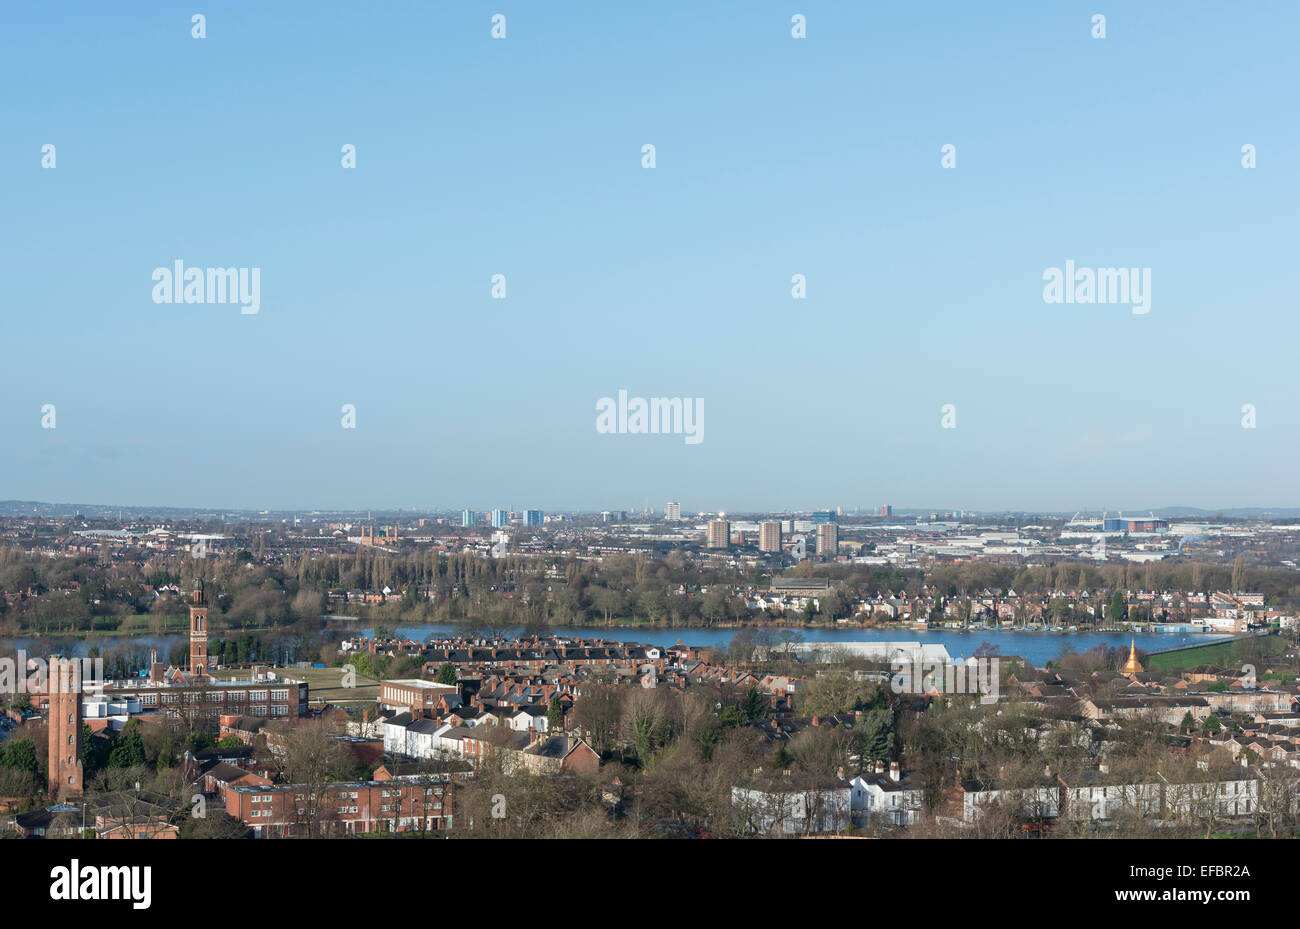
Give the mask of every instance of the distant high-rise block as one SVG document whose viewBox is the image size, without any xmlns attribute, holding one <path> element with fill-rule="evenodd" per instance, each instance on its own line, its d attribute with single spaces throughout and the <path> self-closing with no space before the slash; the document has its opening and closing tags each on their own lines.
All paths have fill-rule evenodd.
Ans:
<svg viewBox="0 0 1300 929">
<path fill-rule="evenodd" d="M 539 509 L 526 509 L 524 512 L 524 526 L 541 526 L 544 522 L 544 512 Z"/>
<path fill-rule="evenodd" d="M 509 526 L 509 511 L 505 509 L 493 509 L 490 515 L 492 528 L 505 528 Z"/>
<path fill-rule="evenodd" d="M 816 526 L 816 551 L 819 556 L 834 557 L 838 552 L 838 525 L 832 522 L 826 522 Z"/>
<path fill-rule="evenodd" d="M 760 551 L 779 553 L 782 547 L 782 527 L 780 522 L 762 522 L 760 526 L 759 547 Z"/>
<path fill-rule="evenodd" d="M 890 517 L 893 515 L 892 510 L 892 505 L 882 505 L 880 508 L 880 513 L 878 514 L 882 517 Z"/>
<path fill-rule="evenodd" d="M 830 510 L 824 511 L 814 511 L 812 514 L 812 524 L 815 526 L 823 524 L 836 522 L 837 516 L 835 512 Z"/>
<path fill-rule="evenodd" d="M 477 525 L 479 514 L 473 510 L 465 509 L 462 514 L 462 527 L 471 528 Z"/>
<path fill-rule="evenodd" d="M 716 519 L 708 521 L 707 534 L 707 547 L 712 548 L 727 548 L 730 543 L 730 521 L 722 519 Z"/>
<path fill-rule="evenodd" d="M 665 511 L 665 519 L 670 520 L 679 520 L 681 517 L 681 512 L 680 503 L 676 501 L 671 501 L 666 504 Z"/>
</svg>

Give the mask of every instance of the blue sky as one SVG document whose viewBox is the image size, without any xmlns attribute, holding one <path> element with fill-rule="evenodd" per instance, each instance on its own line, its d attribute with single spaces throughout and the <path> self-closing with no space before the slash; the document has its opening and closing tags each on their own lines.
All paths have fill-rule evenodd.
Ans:
<svg viewBox="0 0 1300 929">
<path fill-rule="evenodd" d="M 0 243 L 6 288 L 0 385 L 0 499 L 244 508 L 457 507 L 624 508 L 679 498 L 688 511 L 890 504 L 964 509 L 1300 505 L 1293 478 L 1300 434 L 1296 382 L 1300 144 L 1295 3 L 1001 3 L 995 12 L 967 3 L 490 3 L 9 4 L 0 11 Z M 635 396 L 704 397 L 705 437 L 597 434 L 595 402 L 622 389 Z M 152 303 L 152 271 L 180 259 L 189 267 L 260 267 L 262 308 Z M 1151 309 L 1044 303 L 1042 272 L 1065 264 L 1151 268 Z M 508 299 L 491 300 L 490 278 L 506 274 Z M 807 16 L 807 39 L 791 39 L 791 14 Z M 506 15 L 507 39 L 490 38 L 492 13 Z M 357 429 L 340 427 L 342 403 L 356 405 Z M 1107 14 L 1105 39 L 1090 37 L 1092 13 Z M 794 273 L 807 275 L 808 298 L 791 299 Z M 939 427 L 944 403 L 956 405 L 957 429 Z M 193 12 L 206 15 L 207 38 L 190 37 Z M 340 167 L 342 145 L 356 145 L 357 168 Z M 1256 405 L 1257 429 L 1241 428 L 1243 404 Z M 40 428 L 44 403 L 56 405 L 56 429 Z M 941 168 L 940 147 L 956 145 L 957 167 Z M 641 168 L 642 144 L 656 145 L 657 167 Z M 1245 143 L 1257 146 L 1257 168 L 1240 166 Z M 40 167 L 45 143 L 56 145 L 57 168 Z"/>
</svg>

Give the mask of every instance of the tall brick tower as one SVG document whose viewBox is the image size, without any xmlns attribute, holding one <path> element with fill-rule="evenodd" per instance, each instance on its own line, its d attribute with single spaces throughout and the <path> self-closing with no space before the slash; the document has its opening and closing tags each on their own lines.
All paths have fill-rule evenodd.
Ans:
<svg viewBox="0 0 1300 929">
<path fill-rule="evenodd" d="M 192 676 L 202 676 L 206 674 L 208 655 L 208 636 L 207 619 L 208 613 L 202 580 L 198 579 L 192 594 L 189 610 L 190 614 L 190 652 L 189 669 Z"/>
<path fill-rule="evenodd" d="M 83 790 L 82 737 L 82 698 L 81 663 L 74 659 L 56 658 L 50 659 L 48 679 L 49 702 L 48 747 L 49 792 L 52 800 L 58 801 L 70 796 L 80 796 Z"/>
</svg>

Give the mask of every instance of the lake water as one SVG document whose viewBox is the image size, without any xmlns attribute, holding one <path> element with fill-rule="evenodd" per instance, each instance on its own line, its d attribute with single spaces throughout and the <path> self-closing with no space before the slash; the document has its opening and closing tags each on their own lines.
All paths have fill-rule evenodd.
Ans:
<svg viewBox="0 0 1300 929">
<path fill-rule="evenodd" d="M 998 646 L 1001 654 L 1021 656 L 1039 668 L 1066 651 L 1084 652 L 1101 644 L 1127 647 L 1132 638 L 1139 648 L 1148 652 L 1198 644 L 1206 644 L 1233 637 L 1228 635 L 1168 633 L 1063 633 L 999 630 L 975 630 L 937 629 L 923 632 L 903 629 L 866 629 L 757 627 L 777 638 L 784 632 L 800 635 L 803 642 L 869 641 L 876 642 L 917 641 L 944 645 L 953 660 L 971 657 L 984 641 Z M 669 647 L 679 641 L 688 646 L 726 646 L 739 630 L 730 628 L 556 627 L 551 632 L 563 636 L 603 639 Z M 422 641 L 430 635 L 451 636 L 461 631 L 455 625 L 422 625 L 398 628 L 398 634 Z M 358 632 L 368 636 L 374 631 L 368 628 Z"/>
<path fill-rule="evenodd" d="M 139 636 L 97 636 L 89 638 L 55 637 L 21 637 L 5 641 L 16 649 L 24 651 L 33 657 L 46 657 L 45 653 L 38 655 L 33 643 L 42 643 L 41 653 L 48 652 L 74 658 L 86 657 L 91 648 L 98 648 L 101 654 L 121 646 L 144 649 L 158 648 L 160 661 L 166 662 L 169 650 L 174 645 L 189 641 L 186 633 L 160 636 L 143 635 Z"/>
<path fill-rule="evenodd" d="M 944 645 L 954 660 L 971 657 L 984 641 L 997 646 L 1003 655 L 1019 655 L 1039 667 L 1061 655 L 1067 648 L 1080 653 L 1101 644 L 1126 647 L 1132 637 L 1139 648 L 1149 652 L 1197 644 L 1209 644 L 1232 636 L 1212 634 L 1178 633 L 1062 633 L 1001 630 L 976 630 L 936 629 L 923 632 L 904 629 L 868 629 L 756 627 L 776 640 L 785 632 L 799 635 L 803 642 L 869 641 L 876 642 L 917 641 Z M 727 646 L 738 629 L 691 628 L 615 627 L 554 627 L 549 631 L 556 635 L 579 638 L 597 638 L 669 647 L 680 640 L 685 646 Z M 91 639 L 54 639 L 54 647 L 69 657 L 84 657 L 93 645 L 103 652 L 119 646 L 156 647 L 163 662 L 172 646 L 188 640 L 184 634 L 166 636 L 98 637 Z M 421 641 L 431 635 L 452 636 L 465 632 L 462 626 L 444 624 L 398 627 L 398 634 Z M 350 634 L 372 635 L 373 628 L 336 628 L 338 639 Z M 32 653 L 30 637 L 11 640 L 14 646 Z"/>
</svg>

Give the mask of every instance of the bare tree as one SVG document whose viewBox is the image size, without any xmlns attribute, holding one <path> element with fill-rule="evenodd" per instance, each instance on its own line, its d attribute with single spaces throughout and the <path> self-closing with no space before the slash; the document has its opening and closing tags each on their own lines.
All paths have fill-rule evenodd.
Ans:
<svg viewBox="0 0 1300 929">
<path fill-rule="evenodd" d="M 343 749 L 332 739 L 329 725 L 320 719 L 300 724 L 283 735 L 283 751 L 279 758 L 282 779 L 293 787 L 289 817 L 307 837 L 318 837 L 330 833 L 338 817 L 338 804 L 333 791 L 326 786 L 338 779 L 345 763 Z"/>
</svg>

